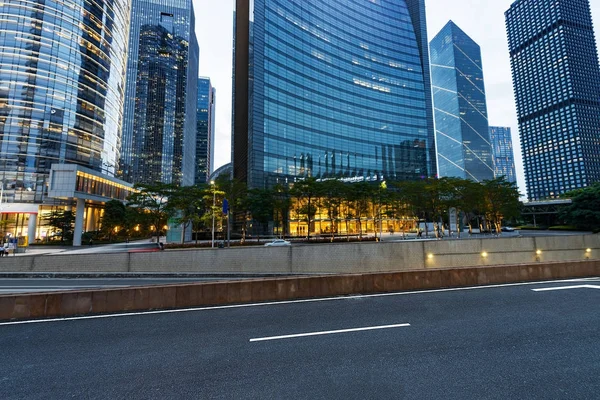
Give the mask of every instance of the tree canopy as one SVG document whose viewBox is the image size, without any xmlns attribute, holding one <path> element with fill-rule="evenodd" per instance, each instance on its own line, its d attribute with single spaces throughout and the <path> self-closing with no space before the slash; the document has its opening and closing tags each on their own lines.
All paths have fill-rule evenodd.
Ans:
<svg viewBox="0 0 600 400">
<path fill-rule="evenodd" d="M 567 224 L 575 226 L 582 229 L 597 231 L 600 227 L 600 182 L 595 185 L 566 194 L 564 197 L 571 197 L 572 201 L 571 205 L 565 207 L 561 212 L 560 216 Z"/>
</svg>

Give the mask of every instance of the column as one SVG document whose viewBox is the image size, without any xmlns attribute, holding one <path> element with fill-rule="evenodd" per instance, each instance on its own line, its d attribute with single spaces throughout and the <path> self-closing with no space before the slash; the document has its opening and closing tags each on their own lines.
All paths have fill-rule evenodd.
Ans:
<svg viewBox="0 0 600 400">
<path fill-rule="evenodd" d="M 77 201 L 74 232 L 73 241 L 73 246 L 77 247 L 81 246 L 81 236 L 83 232 L 84 215 L 85 207 L 85 200 L 77 198 Z"/>
<path fill-rule="evenodd" d="M 88 207 L 86 215 L 87 215 L 86 226 L 85 231 L 87 232 L 96 230 L 95 225 L 96 215 L 96 211 L 97 209 L 93 207 Z"/>
<path fill-rule="evenodd" d="M 37 221 L 38 214 L 31 213 L 29 214 L 28 227 L 28 245 L 35 244 L 36 235 Z"/>
</svg>

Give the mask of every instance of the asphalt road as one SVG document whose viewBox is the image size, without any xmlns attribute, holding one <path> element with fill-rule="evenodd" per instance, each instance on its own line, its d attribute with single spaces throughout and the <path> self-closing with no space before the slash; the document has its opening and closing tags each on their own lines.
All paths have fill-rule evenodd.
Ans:
<svg viewBox="0 0 600 400">
<path fill-rule="evenodd" d="M 216 281 L 226 280 L 226 278 L 197 277 L 195 278 L 113 278 L 83 279 L 63 279 L 41 278 L 30 278 L 24 279 L 12 278 L 0 279 L 0 295 L 4 294 L 38 292 L 59 291 L 85 289 L 100 288 L 115 288 L 133 286 L 140 286 L 197 282 Z"/>
<path fill-rule="evenodd" d="M 594 399 L 600 395 L 600 294 L 600 279 L 586 281 L 542 283 L 525 285 L 340 298 L 331 300 L 277 303 L 101 318 L 68 320 L 12 325 L 0 324 L 0 399 L 62 399 L 66 398 L 155 399 L 533 399 Z M 531 289 L 588 284 L 580 289 L 535 292 Z M 352 332 L 330 332 L 353 328 L 371 328 Z M 307 334 L 313 335 L 276 338 L 272 336 Z"/>
</svg>

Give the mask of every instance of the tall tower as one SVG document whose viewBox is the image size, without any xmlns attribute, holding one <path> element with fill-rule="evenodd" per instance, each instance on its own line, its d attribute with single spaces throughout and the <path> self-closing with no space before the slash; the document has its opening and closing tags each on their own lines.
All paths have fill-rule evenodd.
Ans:
<svg viewBox="0 0 600 400">
<path fill-rule="evenodd" d="M 205 184 L 209 176 L 214 170 L 215 125 L 216 95 L 216 89 L 212 86 L 210 78 L 202 78 L 198 78 L 197 121 L 196 156 L 196 171 L 195 184 Z"/>
<path fill-rule="evenodd" d="M 496 178 L 501 177 L 505 177 L 507 181 L 516 183 L 516 175 L 514 153 L 510 127 L 494 127 L 490 126 L 489 130 L 490 134 L 490 139 L 492 144 L 494 164 L 495 173 L 494 174 Z"/>
<path fill-rule="evenodd" d="M 121 155 L 121 175 L 125 180 L 136 183 L 151 183 L 156 181 L 181 185 L 190 185 L 194 183 L 195 166 L 196 114 L 198 63 L 199 51 L 194 29 L 195 21 L 192 0 L 133 0 L 127 71 L 126 101 L 124 114 L 123 141 Z"/>
<path fill-rule="evenodd" d="M 0 9 L 0 208 L 3 236 L 9 233 L 13 236 L 28 236 L 31 242 L 46 235 L 36 225 L 36 220 L 52 206 L 67 205 L 67 202 L 48 198 L 49 176 L 53 164 L 75 164 L 101 180 L 114 176 L 118 168 L 123 106 L 129 17 L 131 2 L 127 0 L 71 0 L 65 3 L 36 1 L 3 0 Z"/>
<path fill-rule="evenodd" d="M 435 112 L 437 153 L 438 157 L 438 173 L 440 177 L 457 177 L 478 182 L 494 178 L 494 173 L 488 121 L 482 62 L 480 47 L 451 20 L 430 43 L 433 93 Z"/>
<path fill-rule="evenodd" d="M 234 177 L 248 182 L 249 187 L 262 187 L 293 182 L 310 176 L 323 179 L 334 178 L 347 181 L 391 179 L 395 180 L 416 179 L 436 175 L 434 137 L 424 0 L 390 0 L 383 2 L 349 2 L 345 0 L 236 0 L 234 32 L 233 131 L 232 146 Z"/>
<path fill-rule="evenodd" d="M 514 88 L 516 100 L 528 195 L 529 201 L 561 197 L 563 193 L 590 185 L 600 180 L 600 69 L 589 4 L 588 0 L 517 0 L 506 13 L 506 18 Z"/>
</svg>

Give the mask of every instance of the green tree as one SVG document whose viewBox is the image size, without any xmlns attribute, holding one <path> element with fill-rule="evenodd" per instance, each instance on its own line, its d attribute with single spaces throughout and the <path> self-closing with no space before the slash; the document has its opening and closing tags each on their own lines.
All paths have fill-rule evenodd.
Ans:
<svg viewBox="0 0 600 400">
<path fill-rule="evenodd" d="M 229 217 L 227 223 L 229 224 L 236 220 L 241 220 L 242 240 L 243 242 L 245 239 L 247 228 L 246 224 L 248 211 L 247 203 L 248 191 L 246 183 L 237 179 L 224 175 L 217 177 L 215 183 L 217 188 L 224 193 L 224 197 L 228 200 L 229 206 Z"/>
<path fill-rule="evenodd" d="M 145 224 L 153 226 L 157 236 L 157 242 L 160 236 L 160 231 L 167 222 L 169 215 L 170 209 L 167 201 L 177 187 L 174 185 L 157 182 L 153 184 L 136 184 L 134 187 L 135 191 L 128 196 L 127 200 L 129 206 L 138 208 L 140 221 Z"/>
<path fill-rule="evenodd" d="M 207 191 L 204 186 L 183 186 L 175 188 L 171 191 L 165 211 L 170 216 L 175 218 L 176 223 L 181 225 L 183 228 L 181 243 L 184 244 L 186 233 L 188 227 L 196 225 L 199 223 L 206 210 L 206 197 Z"/>
<path fill-rule="evenodd" d="M 225 192 L 219 188 L 216 183 L 210 185 L 204 193 L 203 200 L 206 209 L 200 219 L 200 223 L 212 231 L 214 221 L 215 225 L 214 228 L 216 233 L 217 232 L 219 224 L 221 224 L 223 219 L 222 206 L 225 194 Z"/>
<path fill-rule="evenodd" d="M 289 220 L 289 213 L 292 206 L 292 199 L 288 187 L 284 185 L 278 184 L 273 187 L 273 206 L 275 214 L 275 219 L 276 227 L 280 229 L 282 238 L 287 235 L 287 228 Z"/>
<path fill-rule="evenodd" d="M 393 210 L 390 208 L 393 203 L 393 196 L 392 192 L 388 188 L 387 183 L 384 181 L 379 183 L 373 192 L 377 196 L 373 200 L 373 204 L 377 206 L 376 211 L 374 208 L 374 222 L 376 217 L 380 224 L 374 224 L 375 234 L 376 239 L 377 237 L 377 227 L 379 226 L 380 235 L 379 240 L 382 240 L 381 236 L 383 225 L 383 221 L 384 215 L 389 216 L 393 216 Z"/>
<path fill-rule="evenodd" d="M 485 200 L 484 191 L 481 184 L 467 179 L 451 178 L 448 180 L 450 187 L 448 206 L 455 207 L 459 213 L 461 212 L 464 214 L 466 223 L 469 227 L 469 232 L 472 233 L 472 224 L 473 220 L 479 217 L 485 208 Z"/>
<path fill-rule="evenodd" d="M 322 182 L 321 186 L 322 188 L 321 192 L 322 198 L 321 204 L 326 209 L 327 215 L 331 225 L 331 240 L 333 241 L 335 234 L 339 231 L 338 224 L 341 212 L 341 206 L 346 193 L 346 185 L 338 180 L 327 180 Z"/>
<path fill-rule="evenodd" d="M 395 189 L 397 201 L 401 204 L 406 213 L 416 217 L 419 220 L 428 220 L 428 194 L 425 189 L 426 184 L 426 180 L 417 180 L 415 181 L 408 181 L 394 182 L 392 185 Z M 428 226 L 426 223 L 426 235 L 428 232 Z"/>
<path fill-rule="evenodd" d="M 65 238 L 72 238 L 73 234 L 73 225 L 75 221 L 75 216 L 73 212 L 69 210 L 55 210 L 48 215 L 43 218 L 47 225 L 51 226 L 54 232 L 58 231 L 60 235 L 61 242 L 64 242 Z"/>
<path fill-rule="evenodd" d="M 272 220 L 274 212 L 274 200 L 273 191 L 269 189 L 253 189 L 248 192 L 248 202 L 249 210 L 252 216 L 252 219 L 259 224 L 259 229 L 255 230 L 258 234 L 258 241 L 260 242 L 261 230 L 263 233 L 271 220 Z"/>
<path fill-rule="evenodd" d="M 503 219 L 514 218 L 519 217 L 521 210 L 521 204 L 519 200 L 519 192 L 516 183 L 507 181 L 504 176 L 492 180 L 484 181 L 481 185 L 484 194 L 485 202 L 485 219 L 495 226 L 496 232 L 500 232 Z"/>
<path fill-rule="evenodd" d="M 353 206 L 354 216 L 358 225 L 359 231 L 359 239 L 362 240 L 362 235 L 363 231 L 362 224 L 362 218 L 368 216 L 369 208 L 376 190 L 372 184 L 368 182 L 361 182 L 350 185 L 348 195 L 348 199 L 352 202 Z"/>
<path fill-rule="evenodd" d="M 101 220 L 101 226 L 104 233 L 108 235 L 109 241 L 113 241 L 112 240 L 113 233 L 116 233 L 115 229 L 118 229 L 118 227 L 125 227 L 125 222 L 127 218 L 126 207 L 121 201 L 115 200 L 110 200 L 105 204 L 103 216 Z"/>
<path fill-rule="evenodd" d="M 298 215 L 305 215 L 308 226 L 307 233 L 307 240 L 310 240 L 311 225 L 317 210 L 316 203 L 320 195 L 321 187 L 314 176 L 294 183 L 294 184 L 290 192 L 297 200 L 298 206 Z"/>
<path fill-rule="evenodd" d="M 570 225 L 576 226 L 581 229 L 597 231 L 600 226 L 600 182 L 592 186 L 569 193 L 562 197 L 571 197 L 572 203 L 563 209 L 560 214 L 560 218 Z"/>
<path fill-rule="evenodd" d="M 149 230 L 149 224 L 146 215 L 145 211 L 137 208 L 126 205 L 125 208 L 125 215 L 124 226 L 128 233 L 134 231 L 136 236 L 143 235 Z"/>
</svg>

